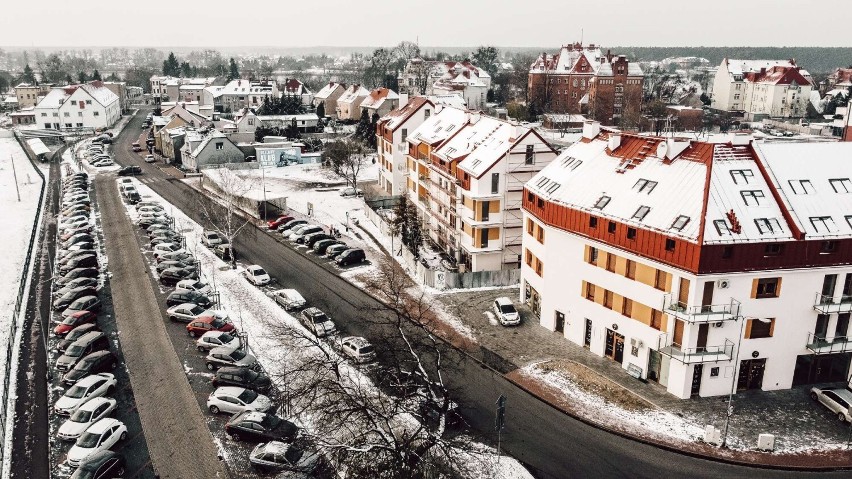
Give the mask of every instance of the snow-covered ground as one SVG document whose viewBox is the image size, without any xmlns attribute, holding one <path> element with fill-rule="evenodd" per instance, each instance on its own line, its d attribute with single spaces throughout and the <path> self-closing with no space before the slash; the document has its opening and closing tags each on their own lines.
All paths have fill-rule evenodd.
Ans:
<svg viewBox="0 0 852 479">
<path fill-rule="evenodd" d="M 297 319 L 282 309 L 262 290 L 250 284 L 242 275 L 243 265 L 234 270 L 200 244 L 201 227 L 186 216 L 183 212 L 167 202 L 145 185 L 137 182 L 137 188 L 144 199 L 158 201 L 175 220 L 175 228 L 185 235 L 187 248 L 195 254 L 203 278 L 219 293 L 220 304 L 229 314 L 238 330 L 246 333 L 250 350 L 272 377 L 280 376 L 283 364 L 293 359 L 292 355 L 309 354 L 305 349 L 282 347 L 282 338 L 270 333 L 271 325 L 285 325 L 289 328 L 307 333 Z M 468 477 L 478 479 L 492 478 L 505 479 L 520 479 L 533 477 L 516 460 L 504 456 L 498 464 L 495 454 L 484 445 L 479 445 L 482 454 L 464 453 L 480 459 L 478 466 L 472 468 Z M 348 372 L 354 380 L 364 383 L 370 383 L 370 379 L 357 368 L 351 367 Z M 228 439 L 220 438 L 217 442 L 225 457 L 228 453 L 227 448 Z M 127 207 L 131 218 L 135 216 L 135 208 Z M 302 417 L 302 422 L 311 420 Z"/>
</svg>

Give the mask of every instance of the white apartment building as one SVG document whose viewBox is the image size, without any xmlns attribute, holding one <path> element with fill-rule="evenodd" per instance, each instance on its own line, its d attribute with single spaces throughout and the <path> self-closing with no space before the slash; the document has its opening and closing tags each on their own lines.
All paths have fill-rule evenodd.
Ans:
<svg viewBox="0 0 852 479">
<path fill-rule="evenodd" d="M 794 118 L 806 116 L 808 102 L 813 85 L 811 75 L 792 60 L 783 61 L 771 60 L 740 60 L 724 59 L 717 70 L 714 78 L 711 108 L 723 111 L 744 112 L 747 120 L 753 121 L 768 117 L 781 118 Z"/>
<path fill-rule="evenodd" d="M 427 61 L 420 58 L 414 58 L 408 62 L 398 77 L 398 82 L 400 93 L 412 96 L 419 95 L 456 95 L 464 99 L 469 109 L 483 109 L 486 102 L 486 97 L 491 81 L 490 75 L 484 70 L 477 67 L 467 60 L 461 62 L 451 61 Z"/>
<path fill-rule="evenodd" d="M 195 85 L 204 88 L 212 85 L 217 81 L 215 77 L 182 78 L 167 76 L 155 75 L 150 78 L 152 96 L 156 104 L 165 101 L 199 101 L 197 98 L 185 99 L 181 96 L 181 87 L 185 85 Z"/>
<path fill-rule="evenodd" d="M 98 128 L 108 128 L 117 122 L 121 115 L 121 106 L 119 97 L 100 82 L 96 81 L 89 84 L 74 85 L 53 88 L 34 108 L 35 122 L 39 127 L 49 129 Z"/>
<path fill-rule="evenodd" d="M 431 116 L 407 136 L 407 192 L 411 200 L 420 209 L 431 240 L 457 262 L 461 271 L 489 271 L 518 268 L 521 260 L 522 222 L 521 202 L 523 185 L 557 156 L 555 150 L 533 130 L 516 124 L 457 108 L 445 107 L 437 114 Z"/>
<path fill-rule="evenodd" d="M 435 104 L 425 97 L 416 97 L 381 118 L 377 125 L 377 144 L 379 171 L 379 186 L 389 195 L 394 196 L 404 194 L 406 190 L 406 154 L 408 150 L 407 136 L 436 112 Z"/>
<path fill-rule="evenodd" d="M 730 391 L 786 389 L 796 385 L 847 380 L 852 354 L 849 321 L 852 310 L 852 172 L 849 167 L 852 145 L 843 143 L 775 144 L 716 144 L 624 134 L 589 123 L 584 129 L 584 138 L 561 153 L 558 158 L 526 184 L 525 193 L 521 300 L 528 303 L 542 326 L 621 364 L 628 374 L 657 383 L 679 398 L 724 395 Z"/>
<path fill-rule="evenodd" d="M 223 89 L 218 92 L 218 99 L 219 103 L 215 106 L 221 106 L 222 111 L 231 112 L 235 112 L 246 107 L 259 108 L 267 98 L 279 98 L 280 96 L 276 82 L 269 80 L 247 80 L 239 79 L 232 81 L 225 85 Z"/>
</svg>

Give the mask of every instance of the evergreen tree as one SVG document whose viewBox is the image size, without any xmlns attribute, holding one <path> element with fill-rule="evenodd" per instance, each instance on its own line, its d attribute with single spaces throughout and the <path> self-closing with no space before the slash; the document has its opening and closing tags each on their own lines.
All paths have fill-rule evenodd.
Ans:
<svg viewBox="0 0 852 479">
<path fill-rule="evenodd" d="M 74 79 L 73 78 L 70 74 L 66 74 L 64 80 L 67 86 L 74 83 Z"/>
<path fill-rule="evenodd" d="M 162 71 L 163 75 L 168 76 L 180 76 L 180 65 L 178 61 L 173 52 L 170 52 L 166 60 L 163 61 L 163 66 Z"/>
<path fill-rule="evenodd" d="M 236 63 L 233 57 L 229 61 L 229 70 L 227 78 L 229 82 L 230 81 L 240 78 L 240 74 Z"/>
<path fill-rule="evenodd" d="M 324 102 L 320 102 L 316 109 L 316 114 L 320 119 L 321 120 L 324 118 L 325 114 Z"/>
<path fill-rule="evenodd" d="M 102 81 L 101 75 L 97 69 L 94 69 L 92 75 L 91 79 L 94 81 Z M 115 75 L 114 72 L 113 75 Z"/>
<path fill-rule="evenodd" d="M 301 134 L 298 128 L 296 118 L 294 117 L 291 122 L 284 131 L 284 135 L 289 139 L 301 139 Z"/>
<path fill-rule="evenodd" d="M 85 72 L 84 71 L 80 71 L 78 74 L 78 82 L 82 84 L 88 81 L 88 78 Z"/>
<path fill-rule="evenodd" d="M 22 81 L 28 83 L 33 84 L 37 84 L 32 68 L 27 64 L 26 64 L 23 71 L 21 78 Z"/>
</svg>

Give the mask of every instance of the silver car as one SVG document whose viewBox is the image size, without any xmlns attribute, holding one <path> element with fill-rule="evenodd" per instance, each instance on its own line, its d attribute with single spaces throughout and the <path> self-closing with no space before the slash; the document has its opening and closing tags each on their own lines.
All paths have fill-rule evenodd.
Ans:
<svg viewBox="0 0 852 479">
<path fill-rule="evenodd" d="M 823 389 L 815 387 L 811 389 L 810 397 L 815 401 L 819 402 L 832 412 L 842 422 L 848 422 L 852 423 L 852 414 L 850 414 L 850 405 L 852 405 L 852 391 L 840 388 L 835 389 L 827 388 Z"/>
</svg>

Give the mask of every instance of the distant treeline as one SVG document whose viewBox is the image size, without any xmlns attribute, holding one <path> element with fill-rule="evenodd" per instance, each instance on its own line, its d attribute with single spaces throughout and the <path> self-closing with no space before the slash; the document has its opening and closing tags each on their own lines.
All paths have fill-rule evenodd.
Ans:
<svg viewBox="0 0 852 479">
<path fill-rule="evenodd" d="M 795 59 L 798 65 L 813 73 L 828 73 L 839 67 L 849 67 L 852 63 L 852 47 L 608 47 L 615 53 L 627 55 L 629 58 L 647 61 L 661 60 L 668 57 L 678 57 L 693 56 L 706 58 L 714 65 L 719 65 L 724 58 L 749 59 Z"/>
</svg>

